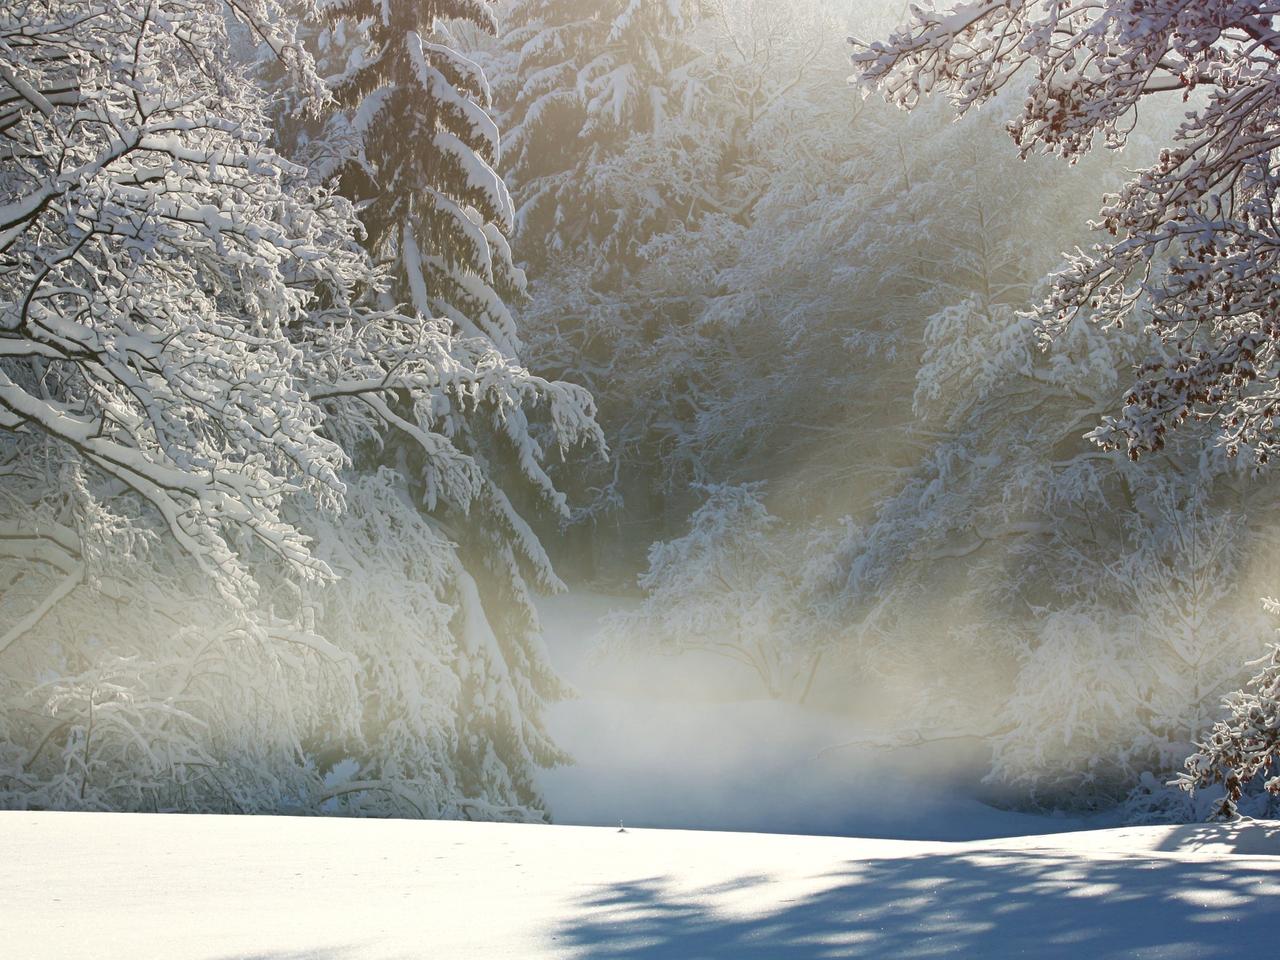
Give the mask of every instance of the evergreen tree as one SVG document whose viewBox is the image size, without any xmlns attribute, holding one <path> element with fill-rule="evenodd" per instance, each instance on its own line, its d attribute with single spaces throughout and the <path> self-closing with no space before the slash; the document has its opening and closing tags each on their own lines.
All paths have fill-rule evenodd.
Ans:
<svg viewBox="0 0 1280 960">
<path fill-rule="evenodd" d="M 346 155 L 339 171 L 342 192 L 359 203 L 370 247 L 378 257 L 394 263 L 401 297 L 424 317 L 445 317 L 465 336 L 484 337 L 511 359 L 517 355 L 520 343 L 506 303 L 524 297 L 524 275 L 513 265 L 507 237 L 512 228 L 513 208 L 506 186 L 496 171 L 500 147 L 498 127 L 490 115 L 490 87 L 480 67 L 455 49 L 444 22 L 456 18 L 491 31 L 497 28 L 489 3 L 478 0 L 429 0 L 425 2 L 352 0 L 329 5 L 325 12 L 355 34 L 348 46 L 346 70 L 333 82 L 334 95 L 345 110 L 338 121 Z"/>
<path fill-rule="evenodd" d="M 360 208 L 370 252 L 394 272 L 390 300 L 408 303 L 424 328 L 444 321 L 467 366 L 479 375 L 473 392 L 440 390 L 428 398 L 436 409 L 408 414 L 402 401 L 389 401 L 382 414 L 400 427 L 410 450 L 392 454 L 412 476 L 422 455 L 413 433 L 419 421 L 442 419 L 450 442 L 480 465 L 474 497 L 464 502 L 439 500 L 430 473 L 411 484 L 432 516 L 431 523 L 458 543 L 461 562 L 449 591 L 458 607 L 458 736 L 454 760 L 460 788 L 477 816 L 541 806 L 532 778 L 535 767 L 564 760 L 541 725 L 544 705 L 565 693 L 543 651 L 530 589 L 561 589 L 543 547 L 514 503 L 531 490 L 543 508 L 564 515 L 568 505 L 544 468 L 544 442 L 561 447 L 587 436 L 602 447 L 589 394 L 571 385 L 528 378 L 521 364 L 521 343 L 509 305 L 526 298 L 525 275 L 513 262 L 510 241 L 514 214 L 510 196 L 499 172 L 500 140 L 487 81 L 480 66 L 459 52 L 449 28 L 450 21 L 492 33 L 497 26 L 490 3 L 454 0 L 390 3 L 357 0 L 332 4 L 326 10 L 335 31 L 331 38 L 346 66 L 331 83 L 341 111 L 307 152 L 326 156 L 343 192 Z M 501 474 L 523 477 L 525 489 L 508 491 L 496 480 Z M 504 392 L 513 375 L 523 384 Z M 466 354 L 483 353 L 478 365 Z"/>
<path fill-rule="evenodd" d="M 596 268 L 617 269 L 634 255 L 636 245 L 670 214 L 661 195 L 666 187 L 647 176 L 648 166 L 638 170 L 628 155 L 645 143 L 678 147 L 672 125 L 691 110 L 699 87 L 688 70 L 698 51 L 687 41 L 696 21 L 698 3 L 686 0 L 519 0 L 511 11 L 505 43 L 516 57 L 507 164 L 513 185 L 520 198 L 517 216 L 522 237 L 546 239 L 550 256 L 562 252 L 589 253 Z M 670 150 L 668 160 L 680 161 L 680 150 Z"/>
</svg>

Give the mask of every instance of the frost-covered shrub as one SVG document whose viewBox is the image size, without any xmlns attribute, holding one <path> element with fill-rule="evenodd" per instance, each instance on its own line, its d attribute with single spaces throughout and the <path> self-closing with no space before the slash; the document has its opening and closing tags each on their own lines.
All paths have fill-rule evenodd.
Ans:
<svg viewBox="0 0 1280 960">
<path fill-rule="evenodd" d="M 711 486 L 706 489 L 706 501 L 692 514 L 685 536 L 650 546 L 648 570 L 638 579 L 646 598 L 635 610 L 613 616 L 604 640 L 606 645 L 655 649 L 673 654 L 697 650 L 739 662 L 755 674 L 768 696 L 803 701 L 810 692 L 819 663 L 835 637 L 821 616 L 830 599 L 829 543 L 808 529 L 787 529 L 765 508 L 761 484 Z"/>
<path fill-rule="evenodd" d="M 1214 815 L 1228 820 L 1240 813 L 1251 814 L 1259 805 L 1257 794 L 1264 793 L 1270 797 L 1269 808 L 1274 811 L 1280 804 L 1280 727 L 1280 647 L 1273 646 L 1268 655 L 1252 665 L 1263 667 L 1239 690 L 1226 699 L 1227 714 L 1197 741 L 1195 752 L 1186 760 L 1186 770 L 1179 778 L 1179 784 L 1189 793 L 1220 784 L 1225 794 L 1214 808 Z M 1266 604 L 1273 614 L 1280 612 L 1280 604 L 1270 599 Z"/>
</svg>

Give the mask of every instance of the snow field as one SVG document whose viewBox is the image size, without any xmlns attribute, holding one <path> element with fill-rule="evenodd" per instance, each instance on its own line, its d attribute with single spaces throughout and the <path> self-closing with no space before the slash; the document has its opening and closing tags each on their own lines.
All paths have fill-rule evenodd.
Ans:
<svg viewBox="0 0 1280 960">
<path fill-rule="evenodd" d="M 1228 958 L 1273 947 L 1280 913 L 1280 823 L 1250 822 L 1232 826 L 1145 827 L 961 844 L 706 832 L 381 820 L 0 812 L 0 939 L 6 956 L 37 960 L 328 960 L 624 958 L 631 960 L 801 960 L 908 957 L 1037 958 Z"/>
</svg>

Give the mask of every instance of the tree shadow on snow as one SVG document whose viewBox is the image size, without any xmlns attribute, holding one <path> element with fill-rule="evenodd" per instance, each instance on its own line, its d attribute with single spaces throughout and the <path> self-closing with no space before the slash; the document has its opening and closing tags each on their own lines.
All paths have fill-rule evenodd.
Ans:
<svg viewBox="0 0 1280 960">
<path fill-rule="evenodd" d="M 1257 856 L 1280 857 L 1280 821 L 1270 820 L 1250 820 L 1246 819 L 1226 824 L 1190 824 L 1174 827 L 1159 846 L 1160 850 L 1194 853 L 1198 851 L 1210 851 L 1216 855 Z"/>
<path fill-rule="evenodd" d="M 762 909 L 748 915 L 708 907 L 709 890 L 673 893 L 664 877 L 607 886 L 583 903 L 577 919 L 558 930 L 558 944 L 571 946 L 575 956 L 601 960 L 805 960 L 962 957 L 989 960 L 1009 957 L 1171 960 L 1239 957 L 1242 951 L 1280 946 L 1280 868 L 1136 857 L 1092 861 L 1045 852 L 1001 852 L 850 861 L 843 870 L 822 879 L 829 888 L 789 903 L 770 893 L 767 883 L 756 891 Z M 743 878 L 754 887 L 758 878 Z"/>
</svg>

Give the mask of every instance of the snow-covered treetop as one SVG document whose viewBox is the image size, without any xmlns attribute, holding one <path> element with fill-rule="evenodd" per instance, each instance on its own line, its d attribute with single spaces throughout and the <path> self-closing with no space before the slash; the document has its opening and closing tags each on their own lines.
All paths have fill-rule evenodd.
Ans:
<svg viewBox="0 0 1280 960">
<path fill-rule="evenodd" d="M 911 21 L 883 42 L 855 42 L 857 78 L 908 108 L 932 90 L 947 91 L 961 112 L 991 100 L 1020 77 L 1025 83 L 1023 107 L 1008 127 L 1022 154 L 1041 149 L 1077 159 L 1100 138 L 1110 147 L 1123 147 L 1141 104 L 1149 96 L 1177 97 L 1186 103 L 1185 117 L 1157 161 L 1106 200 L 1096 227 L 1106 238 L 1071 258 L 1039 310 L 1044 335 L 1053 336 L 1085 312 L 1101 324 L 1148 323 L 1168 347 L 1144 364 L 1119 416 L 1106 419 L 1093 437 L 1104 446 L 1124 448 L 1132 457 L 1162 448 L 1166 432 L 1191 418 L 1213 420 L 1228 451 L 1250 448 L 1263 463 L 1277 450 L 1280 406 L 1280 330 L 1275 321 L 1277 303 L 1276 180 L 1270 157 L 1280 106 L 1280 35 L 1272 25 L 1280 4 L 1250 0 L 1207 0 L 1200 2 L 1105 0 L 978 0 L 940 8 L 913 6 Z"/>
<path fill-rule="evenodd" d="M 341 177 L 343 193 L 357 201 L 376 256 L 395 265 L 400 296 L 424 316 L 446 317 L 459 334 L 484 338 L 509 357 L 517 357 L 521 345 L 507 305 L 525 296 L 525 275 L 514 265 L 507 237 L 513 228 L 514 208 L 505 184 L 496 170 L 500 156 L 499 130 L 490 114 L 491 92 L 482 68 L 457 50 L 448 30 L 449 22 L 462 22 L 489 33 L 497 28 L 489 0 L 431 0 L 427 3 L 344 0 L 324 8 L 332 30 L 321 45 L 342 63 L 331 83 L 343 110 L 332 118 L 321 142 Z"/>
<path fill-rule="evenodd" d="M 615 178 L 636 180 L 635 168 L 620 157 L 636 135 L 656 135 L 686 110 L 697 89 L 685 69 L 695 56 L 686 39 L 697 19 L 698 5 L 690 0 L 609 0 L 585 3 L 575 0 L 521 0 L 513 5 L 504 44 L 511 53 L 512 67 L 507 167 L 520 197 L 516 220 L 526 237 L 544 239 L 552 252 L 596 246 L 615 252 L 627 244 L 617 236 L 636 218 L 644 219 L 645 204 L 621 204 L 613 195 Z M 660 205 L 653 182 L 640 187 L 651 206 Z"/>
<path fill-rule="evenodd" d="M 478 409 L 515 445 L 523 471 L 556 503 L 561 503 L 540 465 L 544 449 L 527 431 L 527 409 L 544 407 L 558 443 L 599 437 L 584 390 L 534 377 L 492 338 L 459 336 L 436 312 L 404 317 L 389 294 L 395 277 L 374 266 L 357 241 L 363 228 L 352 205 L 274 151 L 265 95 L 227 54 L 231 24 L 217 0 L 183 0 L 171 3 L 67 4 L 0 13 L 2 160 L 0 182 L 0 440 L 8 456 L 27 456 L 46 442 L 116 479 L 148 504 L 175 538 L 232 594 L 250 596 L 255 587 L 240 554 L 254 541 L 306 576 L 329 575 L 281 508 L 292 492 L 307 492 L 323 507 L 339 507 L 345 488 L 339 477 L 354 443 L 399 430 L 423 451 L 425 497 L 466 511 L 478 497 L 492 506 L 505 501 L 462 438 Z M 321 104 L 325 95 L 306 55 L 281 25 L 289 20 L 275 3 L 234 3 L 234 12 L 283 59 L 307 99 Z M 458 163 L 472 174 L 473 155 L 461 149 Z M 489 129 L 477 114 L 473 138 Z"/>
<path fill-rule="evenodd" d="M 349 20 L 360 27 L 363 43 L 354 47 L 345 71 L 332 82 L 338 100 L 357 109 L 353 122 L 364 138 L 358 161 L 370 179 L 370 209 L 363 213 L 375 234 L 394 231 L 411 210 L 427 202 L 426 227 L 433 239 L 453 241 L 440 243 L 449 259 L 464 259 L 475 243 L 471 235 L 475 230 L 459 208 L 441 203 L 436 191 L 475 207 L 484 219 L 511 228 L 511 200 L 494 169 L 499 157 L 499 132 L 486 110 L 490 100 L 489 84 L 479 66 L 443 42 L 443 20 L 459 18 L 489 30 L 497 29 L 488 0 L 435 0 L 387 3 L 380 0 L 344 0 L 327 5 L 325 15 L 336 21 Z"/>
<path fill-rule="evenodd" d="M 348 329 L 358 288 L 370 275 L 353 239 L 357 225 L 349 204 L 301 181 L 304 172 L 273 151 L 262 98 L 224 54 L 229 25 L 224 4 L 210 0 L 180 0 L 163 4 L 71 2 L 0 11 L 0 133 L 0 430 L 0 445 L 11 448 L 49 437 L 126 485 L 153 507 L 173 535 L 223 583 L 249 587 L 233 541 L 246 535 L 303 571 L 323 573 L 301 533 L 280 517 L 279 507 L 289 491 L 304 489 L 332 504 L 342 497 L 343 450 L 319 431 L 323 415 L 308 393 L 313 372 L 301 330 Z M 265 39 L 313 99 L 323 97 L 308 58 L 283 27 L 282 10 L 273 2 L 231 3 L 232 12 Z"/>
</svg>

